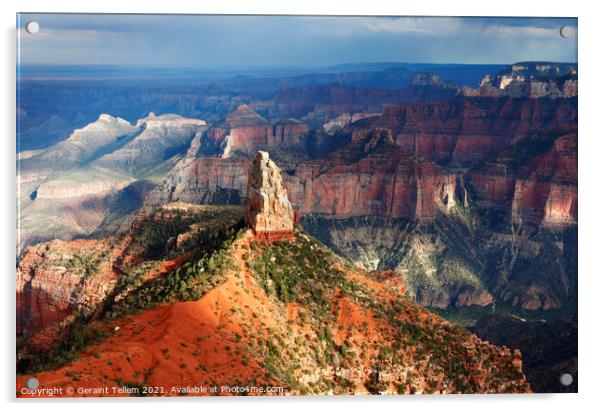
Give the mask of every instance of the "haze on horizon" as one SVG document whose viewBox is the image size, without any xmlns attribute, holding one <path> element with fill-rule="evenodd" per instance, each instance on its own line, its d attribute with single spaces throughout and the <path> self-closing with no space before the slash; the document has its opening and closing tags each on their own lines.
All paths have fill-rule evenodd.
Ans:
<svg viewBox="0 0 602 411">
<path fill-rule="evenodd" d="M 141 67 L 191 67 L 211 69 L 245 67 L 326 67 L 344 63 L 402 62 L 411 63 L 506 64 L 520 61 L 548 61 L 577 62 L 577 18 L 383 17 L 242 16 L 192 15 L 24 14 L 20 14 L 17 19 L 20 65 L 111 65 Z M 33 19 L 40 24 L 40 32 L 32 36 L 24 30 L 25 24 Z M 573 37 L 567 38 L 560 37 L 559 30 L 564 24 L 573 28 Z"/>
</svg>

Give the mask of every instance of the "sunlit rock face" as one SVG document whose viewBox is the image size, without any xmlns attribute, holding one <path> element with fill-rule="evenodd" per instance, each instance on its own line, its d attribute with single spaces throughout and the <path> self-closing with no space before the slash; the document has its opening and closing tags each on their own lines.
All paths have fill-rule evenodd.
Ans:
<svg viewBox="0 0 602 411">
<path fill-rule="evenodd" d="M 374 215 L 413 220 L 430 220 L 439 212 L 446 212 L 455 205 L 456 179 L 452 173 L 431 162 L 420 159 L 396 145 L 389 129 L 375 129 L 365 135 L 358 134 L 351 143 L 331 154 L 328 158 L 308 161 L 297 166 L 294 175 L 288 176 L 285 181 L 292 202 L 302 215 L 314 213 L 344 217 L 360 215 Z"/>
<path fill-rule="evenodd" d="M 494 75 L 486 75 L 482 80 L 478 88 L 463 87 L 460 91 L 461 95 L 472 97 L 478 96 L 485 97 L 501 97 L 506 96 L 520 98 L 569 98 L 577 96 L 578 78 L 576 64 L 562 63 L 547 63 L 525 62 L 509 66 Z"/>
<path fill-rule="evenodd" d="M 151 112 L 147 117 L 138 120 L 136 125 L 142 131 L 131 140 L 118 149 L 104 155 L 95 161 L 98 166 L 114 169 L 122 169 L 133 173 L 138 169 L 163 162 L 173 155 L 186 150 L 197 133 L 203 131 L 206 127 L 204 120 L 187 118 L 174 114 L 166 114 L 157 116 Z"/>
<path fill-rule="evenodd" d="M 247 188 L 246 205 L 246 220 L 257 236 L 270 240 L 289 237 L 293 237 L 294 212 L 288 198 L 287 191 L 283 183 L 279 167 L 269 158 L 268 152 L 259 151 L 250 167 Z"/>
<path fill-rule="evenodd" d="M 540 141 L 527 141 L 520 146 L 533 146 L 537 144 L 549 146 L 542 149 L 518 167 L 513 165 L 516 150 L 501 155 L 471 172 L 468 177 L 480 206 L 494 209 L 507 210 L 508 218 L 514 223 L 522 223 L 530 225 L 556 229 L 577 225 L 577 133 L 570 133 L 556 138 Z"/>
</svg>

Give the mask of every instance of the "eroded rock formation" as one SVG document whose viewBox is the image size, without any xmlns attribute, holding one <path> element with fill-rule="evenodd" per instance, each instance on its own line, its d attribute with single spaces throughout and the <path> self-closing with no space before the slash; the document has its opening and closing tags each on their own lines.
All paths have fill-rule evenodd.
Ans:
<svg viewBox="0 0 602 411">
<path fill-rule="evenodd" d="M 526 62 L 512 65 L 494 75 L 486 75 L 482 80 L 478 88 L 474 89 L 463 87 L 459 94 L 472 97 L 477 96 L 498 97 L 507 96 L 525 98 L 569 98 L 577 96 L 578 83 L 577 74 L 577 64 L 556 63 Z"/>
<path fill-rule="evenodd" d="M 308 160 L 298 164 L 290 174 L 284 174 L 283 179 L 292 205 L 302 214 L 316 213 L 340 216 L 375 215 L 413 220 L 430 219 L 439 211 L 445 212 L 455 205 L 456 178 L 451 172 L 433 163 L 419 158 L 394 144 L 391 134 L 387 129 L 379 129 L 365 136 L 361 136 L 325 159 Z M 187 167 L 173 172 L 151 196 L 149 204 L 159 204 L 166 201 L 184 201 L 198 203 L 242 203 L 245 196 L 243 189 L 247 183 L 248 160 L 240 158 L 200 158 L 191 161 Z"/>
<path fill-rule="evenodd" d="M 245 205 L 246 209 L 246 221 L 252 229 L 257 237 L 270 241 L 283 238 L 293 237 L 294 213 L 288 198 L 287 191 L 283 183 L 279 168 L 269 157 L 267 152 L 259 151 L 250 167 L 249 172 Z"/>
<path fill-rule="evenodd" d="M 115 237 L 99 240 L 77 240 L 70 242 L 56 240 L 31 247 L 26 250 L 17 268 L 16 279 L 17 303 L 17 333 L 31 334 L 61 320 L 78 310 L 93 310 L 108 294 L 114 287 L 119 273 L 113 265 L 121 254 L 123 244 L 115 245 Z"/>
<path fill-rule="evenodd" d="M 293 175 L 285 179 L 292 203 L 304 214 L 315 213 L 340 216 L 367 215 L 375 215 L 416 220 L 432 218 L 438 210 L 445 211 L 455 205 L 455 178 L 453 174 L 434 164 L 416 157 L 396 145 L 389 130 L 385 129 L 377 129 L 365 136 L 360 136 L 342 149 L 338 150 L 326 159 L 308 161 L 300 164 Z"/>
<path fill-rule="evenodd" d="M 151 112 L 147 117 L 139 120 L 136 125 L 141 131 L 136 137 L 118 149 L 102 156 L 94 163 L 103 167 L 123 169 L 132 172 L 142 167 L 146 167 L 166 160 L 175 153 L 186 149 L 197 132 L 202 132 L 205 128 L 206 124 L 203 120 L 187 118 L 174 114 L 166 114 L 158 116 Z"/>
<path fill-rule="evenodd" d="M 527 139 L 520 141 L 510 150 L 501 153 L 498 157 L 469 173 L 468 179 L 476 196 L 475 200 L 482 206 L 492 209 L 505 211 L 508 221 L 552 228 L 561 228 L 577 224 L 577 134 L 571 133 L 555 138 L 547 138 Z M 541 151 L 531 156 L 527 161 L 517 163 L 518 156 L 524 156 L 526 150 L 537 150 Z"/>
<path fill-rule="evenodd" d="M 386 108 L 382 116 L 369 118 L 355 123 L 353 132 L 354 138 L 361 138 L 376 128 L 385 128 L 390 130 L 397 145 L 426 159 L 447 166 L 472 166 L 508 148 L 516 137 L 527 134 L 534 130 L 541 132 L 568 132 L 574 130 L 577 124 L 576 101 L 569 99 L 552 100 L 548 99 L 478 98 L 458 99 L 447 102 L 393 106 Z"/>
</svg>

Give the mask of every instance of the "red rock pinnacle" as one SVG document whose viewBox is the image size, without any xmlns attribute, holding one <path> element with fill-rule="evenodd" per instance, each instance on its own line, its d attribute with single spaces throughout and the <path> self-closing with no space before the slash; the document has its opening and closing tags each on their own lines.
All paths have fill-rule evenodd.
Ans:
<svg viewBox="0 0 602 411">
<path fill-rule="evenodd" d="M 285 238 L 290 238 L 294 236 L 293 232 L 294 216 L 293 210 L 288 198 L 287 191 L 282 181 L 280 170 L 276 164 L 271 160 L 267 152 L 259 151 L 249 169 L 246 204 L 246 223 L 251 227 L 258 238 L 269 241 Z"/>
</svg>

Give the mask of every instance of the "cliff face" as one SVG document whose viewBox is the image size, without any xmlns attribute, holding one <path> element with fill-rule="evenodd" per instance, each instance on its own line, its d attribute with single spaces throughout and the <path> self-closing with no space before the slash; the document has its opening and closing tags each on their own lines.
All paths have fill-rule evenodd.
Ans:
<svg viewBox="0 0 602 411">
<path fill-rule="evenodd" d="M 353 132 L 354 137 L 369 134 L 373 128 L 386 128 L 390 130 L 396 143 L 406 150 L 417 154 L 424 158 L 446 166 L 455 165 L 464 167 L 473 165 L 496 154 L 510 146 L 512 139 L 533 130 L 557 132 L 561 130 L 570 131 L 576 127 L 577 119 L 576 105 L 574 100 L 525 99 L 499 98 L 457 99 L 450 102 L 394 106 L 386 108 L 383 116 L 370 118 L 357 122 Z"/>
<path fill-rule="evenodd" d="M 271 138 L 268 139 L 267 144 L 267 148 L 282 148 L 287 149 L 304 148 L 307 146 L 309 131 L 309 127 L 305 124 L 298 120 L 291 118 L 279 121 L 273 126 L 273 132 Z"/>
<path fill-rule="evenodd" d="M 577 134 L 571 133 L 556 138 L 550 137 L 529 138 L 520 140 L 509 150 L 502 153 L 496 158 L 468 174 L 468 181 L 475 194 L 475 200 L 484 207 L 506 211 L 508 220 L 517 223 L 554 228 L 566 227 L 577 223 Z M 524 152 L 527 150 L 536 151 L 531 155 Z"/>
<path fill-rule="evenodd" d="M 331 119 L 322 126 L 326 134 L 331 135 L 335 135 L 339 131 L 343 129 L 347 126 L 355 122 L 365 118 L 379 116 L 382 114 L 380 113 L 344 113 L 332 119 Z"/>
<path fill-rule="evenodd" d="M 293 237 L 293 226 L 294 220 L 292 207 L 288 199 L 287 191 L 283 184 L 279 168 L 269 157 L 267 152 L 259 151 L 257 155 L 250 166 L 248 175 L 245 205 L 246 211 L 246 221 L 256 236 L 269 240 Z"/>
<path fill-rule="evenodd" d="M 134 182 L 134 178 L 122 173 L 116 173 L 109 170 L 95 170 L 95 176 L 98 178 L 92 178 L 84 172 L 69 172 L 61 175 L 41 184 L 34 193 L 35 201 L 44 200 L 67 201 L 77 199 L 85 200 L 87 198 L 91 199 L 97 196 L 101 196 L 122 190 Z"/>
<path fill-rule="evenodd" d="M 456 180 L 453 174 L 434 164 L 420 159 L 393 144 L 391 133 L 386 130 L 377 130 L 364 137 L 358 137 L 348 145 L 336 151 L 326 159 L 302 161 L 291 174 L 283 175 L 283 180 L 294 208 L 303 214 L 316 213 L 343 216 L 370 214 L 415 220 L 432 218 L 438 211 L 446 211 L 455 205 Z M 191 161 L 187 167 L 170 174 L 160 188 L 150 196 L 149 205 L 158 204 L 162 201 L 182 201 L 215 203 L 227 199 L 240 204 L 245 195 L 243 189 L 247 183 L 246 171 L 248 160 L 237 158 L 199 158 Z"/>
<path fill-rule="evenodd" d="M 546 229 L 536 232 L 523 226 L 516 226 L 514 230 L 497 227 L 491 230 L 486 219 L 461 208 L 428 222 L 410 222 L 406 220 L 371 216 L 360 216 L 343 218 L 321 215 L 304 215 L 300 221 L 305 228 L 332 249 L 366 270 L 394 270 L 404 281 L 407 294 L 423 305 L 444 308 L 449 308 L 473 305 L 486 306 L 494 302 L 500 306 L 516 307 L 525 310 L 549 310 L 573 307 L 577 291 L 577 275 L 576 230 L 572 227 L 551 231 Z"/>
<path fill-rule="evenodd" d="M 181 201 L 199 204 L 243 204 L 250 160 L 243 158 L 228 158 L 206 157 L 197 159 L 192 158 L 173 169 L 159 186 L 149 194 L 145 203 L 149 206 L 155 206 L 173 201 Z"/>
<path fill-rule="evenodd" d="M 285 180 L 289 191 L 292 203 L 304 214 L 316 213 L 340 216 L 363 215 L 375 215 L 414 220 L 432 218 L 437 211 L 445 211 L 455 205 L 455 176 L 435 164 L 419 159 L 395 145 L 389 130 L 377 129 L 363 138 L 356 136 L 350 144 L 335 152 L 325 159 L 303 162 L 296 169 L 294 174 Z"/>
<path fill-rule="evenodd" d="M 400 219 L 370 216 L 359 216 L 343 218 L 320 215 L 303 216 L 301 222 L 304 227 L 338 254 L 346 256 L 358 266 L 366 270 L 390 270 L 385 282 L 393 286 L 397 280 L 404 284 L 406 294 L 422 305 L 441 308 L 471 306 L 486 306 L 492 303 L 494 298 L 483 282 L 484 272 L 480 261 L 483 257 L 470 230 L 466 226 L 455 220 L 448 217 L 441 217 L 427 224 Z"/>
<path fill-rule="evenodd" d="M 54 323 L 62 321 L 73 312 L 80 310 L 94 310 L 97 304 L 105 298 L 115 285 L 119 272 L 113 265 L 120 256 L 123 249 L 123 243 L 114 248 L 110 245 L 116 243 L 114 237 L 102 240 L 79 240 L 68 242 L 56 240 L 31 247 L 25 252 L 17 268 L 17 333 L 32 334 Z"/>
<path fill-rule="evenodd" d="M 309 130 L 308 126 L 295 119 L 282 120 L 273 125 L 246 105 L 240 105 L 233 113 L 229 114 L 221 124 L 208 130 L 203 143 L 202 153 L 219 153 L 221 157 L 226 158 L 235 156 L 252 157 L 256 151 L 261 149 L 280 150 L 288 151 L 296 149 L 305 152 Z"/>
</svg>

